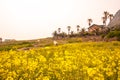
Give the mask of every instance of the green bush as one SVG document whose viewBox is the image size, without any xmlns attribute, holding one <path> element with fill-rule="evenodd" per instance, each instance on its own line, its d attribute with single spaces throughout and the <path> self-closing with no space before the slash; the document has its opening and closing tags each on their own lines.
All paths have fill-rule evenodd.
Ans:
<svg viewBox="0 0 120 80">
<path fill-rule="evenodd" d="M 0 47 L 0 51 L 8 51 L 12 49 L 12 50 L 16 50 L 13 46 L 9 45 L 8 46 L 4 46 Z"/>
<path fill-rule="evenodd" d="M 111 38 L 116 37 L 118 41 L 119 40 L 120 42 L 120 31 L 112 31 L 107 34 L 107 38 Z"/>
<path fill-rule="evenodd" d="M 111 38 L 116 37 L 120 37 L 120 31 L 112 31 L 106 35 L 108 36 L 106 37 Z"/>
<path fill-rule="evenodd" d="M 82 42 L 82 39 L 80 38 L 70 38 L 68 41 L 68 43 L 71 43 Z"/>
<path fill-rule="evenodd" d="M 103 39 L 106 35 L 107 34 L 102 34 L 101 36 Z"/>
</svg>

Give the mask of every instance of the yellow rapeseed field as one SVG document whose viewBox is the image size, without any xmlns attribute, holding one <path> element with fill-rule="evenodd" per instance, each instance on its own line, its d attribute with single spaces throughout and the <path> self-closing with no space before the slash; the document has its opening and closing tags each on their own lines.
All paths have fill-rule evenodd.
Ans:
<svg viewBox="0 0 120 80">
<path fill-rule="evenodd" d="M 0 80 L 120 80 L 120 42 L 80 42 L 82 43 L 77 43 L 67 44 L 55 46 L 41 48 L 37 49 L 25 50 L 18 51 L 14 50 L 6 51 L 1 51 L 0 54 Z"/>
</svg>

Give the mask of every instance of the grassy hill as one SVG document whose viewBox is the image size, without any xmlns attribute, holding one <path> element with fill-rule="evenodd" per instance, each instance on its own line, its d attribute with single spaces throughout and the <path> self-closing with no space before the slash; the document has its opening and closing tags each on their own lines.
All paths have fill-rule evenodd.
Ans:
<svg viewBox="0 0 120 80">
<path fill-rule="evenodd" d="M 27 40 L 15 41 L 12 41 L 0 43 L 0 51 L 5 51 L 3 50 L 8 51 L 12 49 L 13 50 L 19 50 L 17 51 L 22 50 L 29 50 L 35 48 L 45 47 L 50 46 L 54 46 L 53 42 L 54 40 L 53 38 L 44 38 L 42 39 Z M 64 38 L 58 39 L 56 40 L 58 43 L 58 45 L 68 44 L 70 43 L 74 43 L 89 42 L 103 42 L 112 41 L 116 41 L 117 39 L 113 37 L 107 38 L 105 39 L 100 36 L 87 36 L 83 37 L 79 37 L 69 38 Z M 112 32 L 110 35 L 107 36 L 111 36 L 111 34 L 112 34 L 112 37 L 114 35 Z M 119 34 L 118 35 L 119 37 Z"/>
<path fill-rule="evenodd" d="M 43 38 L 45 39 L 41 39 L 29 40 L 17 41 L 13 41 L 0 43 L 0 51 L 4 50 L 7 51 L 12 49 L 13 50 L 28 50 L 34 48 L 44 47 L 49 46 L 54 46 L 53 42 L 53 38 Z M 81 42 L 81 38 L 72 38 L 68 39 L 60 39 L 55 41 L 57 41 L 59 45 L 70 43 Z"/>
</svg>

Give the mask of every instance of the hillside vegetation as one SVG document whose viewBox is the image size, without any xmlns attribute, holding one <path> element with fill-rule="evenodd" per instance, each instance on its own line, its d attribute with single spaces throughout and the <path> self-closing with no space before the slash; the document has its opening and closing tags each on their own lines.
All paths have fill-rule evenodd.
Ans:
<svg viewBox="0 0 120 80">
<path fill-rule="evenodd" d="M 120 42 L 84 42 L 80 43 L 76 42 L 78 43 L 71 43 L 62 45 L 54 46 L 48 46 L 36 48 L 35 49 L 25 50 L 16 51 L 16 50 L 5 51 L 1 51 L 0 54 L 0 80 L 119 80 L 120 78 Z"/>
<path fill-rule="evenodd" d="M 27 50 L 35 48 L 43 47 L 50 46 L 54 46 L 53 41 L 54 41 L 53 38 L 46 38 L 42 39 L 30 40 L 19 41 L 15 41 L 11 42 L 10 40 L 10 42 L 6 42 L 0 43 L 0 51 L 5 51 L 14 50 L 18 51 L 19 50 Z M 57 41 L 59 45 L 70 43 L 80 42 L 83 40 L 80 38 L 71 38 L 67 39 L 58 39 Z"/>
</svg>

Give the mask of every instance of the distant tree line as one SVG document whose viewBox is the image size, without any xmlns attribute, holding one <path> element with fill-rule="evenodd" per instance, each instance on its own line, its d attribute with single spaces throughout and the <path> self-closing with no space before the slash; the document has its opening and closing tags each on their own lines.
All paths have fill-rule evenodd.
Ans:
<svg viewBox="0 0 120 80">
<path fill-rule="evenodd" d="M 67 26 L 68 33 L 64 32 L 61 31 L 61 28 L 59 28 L 53 32 L 53 37 L 55 38 L 59 38 L 57 39 L 62 38 L 66 38 L 75 37 L 79 37 L 87 33 L 85 29 L 85 28 L 80 29 L 80 26 L 78 24 L 76 27 L 76 32 L 77 30 L 76 34 L 72 29 L 71 31 L 71 26 Z"/>
</svg>

